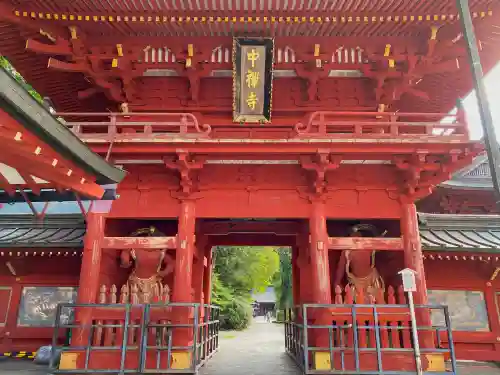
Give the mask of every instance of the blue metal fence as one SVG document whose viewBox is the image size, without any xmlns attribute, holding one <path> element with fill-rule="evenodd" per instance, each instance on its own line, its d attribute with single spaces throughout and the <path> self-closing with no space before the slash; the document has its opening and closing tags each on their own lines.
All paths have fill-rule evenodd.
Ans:
<svg viewBox="0 0 500 375">
<path fill-rule="evenodd" d="M 138 374 L 195 373 L 218 350 L 219 316 L 219 308 L 211 305 L 170 303 L 166 304 L 62 304 L 58 306 L 54 330 L 53 347 L 50 369 L 55 374 L 86 374 L 90 373 L 115 374 Z M 60 360 L 66 353 L 77 353 L 78 359 L 73 366 L 60 365 Z M 175 353 L 182 353 L 189 358 L 189 364 L 181 367 L 173 365 Z M 59 344 L 61 336 L 72 336 L 70 342 L 63 345 Z M 186 345 L 176 344 L 181 336 L 190 343 Z M 76 340 L 81 341 L 85 341 L 75 346 Z M 68 316 L 76 317 L 68 322 Z"/>
<path fill-rule="evenodd" d="M 368 375 L 407 374 L 417 374 L 415 352 L 413 342 L 408 305 L 361 305 L 333 304 L 329 305 L 307 304 L 286 311 L 285 344 L 287 352 L 295 361 L 305 374 L 364 374 Z M 417 326 L 417 333 L 420 341 L 426 340 L 427 345 L 420 345 L 421 356 L 427 360 L 423 374 L 456 374 L 456 364 L 449 315 L 447 306 L 417 305 L 418 310 L 425 309 L 430 314 L 443 317 L 429 326 Z M 328 369 L 323 365 L 318 366 L 316 352 L 328 356 Z M 439 365 L 432 364 L 429 357 L 439 361 Z M 447 370 L 442 369 L 445 358 L 447 362 Z"/>
</svg>

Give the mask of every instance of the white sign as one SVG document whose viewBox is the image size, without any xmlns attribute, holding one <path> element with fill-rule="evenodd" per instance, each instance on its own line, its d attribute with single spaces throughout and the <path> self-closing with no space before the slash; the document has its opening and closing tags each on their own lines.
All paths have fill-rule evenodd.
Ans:
<svg viewBox="0 0 500 375">
<path fill-rule="evenodd" d="M 403 288 L 405 292 L 416 292 L 417 290 L 416 285 L 416 281 L 415 276 L 416 272 L 409 268 L 407 268 L 403 270 L 398 273 L 401 274 L 403 283 Z"/>
</svg>

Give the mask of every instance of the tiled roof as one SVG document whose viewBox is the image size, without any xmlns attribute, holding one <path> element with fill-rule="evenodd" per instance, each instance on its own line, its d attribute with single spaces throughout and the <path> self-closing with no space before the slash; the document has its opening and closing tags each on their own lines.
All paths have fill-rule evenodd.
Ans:
<svg viewBox="0 0 500 375">
<path fill-rule="evenodd" d="M 454 175 L 451 180 L 445 182 L 439 185 L 447 188 L 464 189 L 470 189 L 493 190 L 492 178 L 491 175 L 487 157 L 486 155 L 478 156 L 471 165 L 465 168 Z"/>
<path fill-rule="evenodd" d="M 496 252 L 500 253 L 500 216 L 496 215 L 461 215 L 439 214 L 419 214 L 421 240 L 423 249 L 429 251 L 463 251 L 486 252 Z"/>
<path fill-rule="evenodd" d="M 253 292 L 252 294 L 252 298 L 255 302 L 262 303 L 275 303 L 276 301 L 276 294 L 274 288 L 275 287 L 268 287 L 265 291 L 261 293 L 257 293 Z"/>
<path fill-rule="evenodd" d="M 32 216 L 26 215 L 10 216 L 0 217 L 0 248 L 17 248 L 21 247 L 26 248 L 53 247 L 82 247 L 85 230 L 85 224 L 83 218 L 79 215 L 64 215 L 53 217 L 48 217 L 42 221 L 35 221 Z"/>
</svg>

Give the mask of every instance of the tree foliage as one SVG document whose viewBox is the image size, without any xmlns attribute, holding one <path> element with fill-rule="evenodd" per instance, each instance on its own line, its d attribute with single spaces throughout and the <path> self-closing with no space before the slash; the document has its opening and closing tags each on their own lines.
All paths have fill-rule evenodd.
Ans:
<svg viewBox="0 0 500 375">
<path fill-rule="evenodd" d="M 216 248 L 215 255 L 216 259 L 215 264 L 215 271 L 223 285 L 230 287 L 236 295 L 241 295 L 250 294 L 252 290 L 259 291 L 264 291 L 271 282 L 275 274 L 279 268 L 279 257 L 274 247 L 226 247 L 220 246 Z"/>
<path fill-rule="evenodd" d="M 11 74 L 20 85 L 34 98 L 40 103 L 43 103 L 43 99 L 39 93 L 30 85 L 26 81 L 24 78 L 12 65 L 4 56 L 0 55 L 0 66 L 6 71 Z"/>
<path fill-rule="evenodd" d="M 292 290 L 293 286 L 292 279 L 292 274 L 291 253 L 290 248 L 277 248 L 276 251 L 279 257 L 279 270 L 276 274 L 273 283 L 275 290 L 277 301 L 277 305 L 279 309 L 284 309 L 292 307 L 293 303 L 293 294 Z"/>
<path fill-rule="evenodd" d="M 222 324 L 222 328 L 229 329 L 245 329 L 251 321 L 251 291 L 264 291 L 271 283 L 279 269 L 279 256 L 273 247 L 230 247 L 220 246 L 215 248 L 215 264 L 213 278 L 212 299 L 213 303 L 221 307 L 221 314 L 224 318 Z"/>
</svg>

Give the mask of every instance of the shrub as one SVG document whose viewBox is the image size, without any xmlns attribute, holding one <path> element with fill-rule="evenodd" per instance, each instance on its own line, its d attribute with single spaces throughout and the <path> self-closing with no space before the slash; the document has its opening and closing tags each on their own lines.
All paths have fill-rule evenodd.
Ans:
<svg viewBox="0 0 500 375">
<path fill-rule="evenodd" d="M 276 321 L 279 322 L 284 322 L 285 318 L 284 310 L 278 310 L 276 314 Z"/>
<path fill-rule="evenodd" d="M 228 330 L 242 330 L 248 327 L 251 321 L 252 317 L 252 312 L 250 304 L 245 300 L 238 298 L 229 303 L 222 307 L 221 314 L 222 317 L 221 322 L 221 329 Z"/>
</svg>

